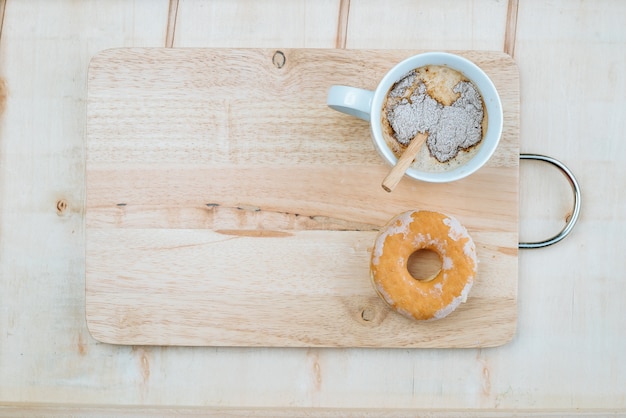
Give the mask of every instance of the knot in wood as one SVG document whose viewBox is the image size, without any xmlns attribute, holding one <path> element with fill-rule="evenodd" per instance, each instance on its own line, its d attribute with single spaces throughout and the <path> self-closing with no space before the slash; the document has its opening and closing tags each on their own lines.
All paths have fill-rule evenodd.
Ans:
<svg viewBox="0 0 626 418">
<path fill-rule="evenodd" d="M 274 54 L 272 58 L 272 62 L 276 68 L 280 69 L 284 66 L 286 62 L 286 58 L 283 52 L 279 50 L 277 50 Z"/>
<path fill-rule="evenodd" d="M 59 215 L 63 215 L 66 211 L 68 208 L 68 202 L 64 199 L 60 199 L 59 201 L 58 199 L 56 206 L 58 216 Z"/>
<path fill-rule="evenodd" d="M 361 317 L 363 321 L 369 322 L 375 319 L 376 313 L 376 312 L 373 308 L 369 307 L 366 307 L 362 309 L 361 313 Z"/>
</svg>

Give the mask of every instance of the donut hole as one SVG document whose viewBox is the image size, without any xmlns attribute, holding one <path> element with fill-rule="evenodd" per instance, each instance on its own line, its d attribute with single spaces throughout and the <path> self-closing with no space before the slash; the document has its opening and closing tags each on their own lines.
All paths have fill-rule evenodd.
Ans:
<svg viewBox="0 0 626 418">
<path fill-rule="evenodd" d="M 429 281 L 433 279 L 438 275 L 442 268 L 442 261 L 438 253 L 434 251 L 426 249 L 421 249 L 412 253 L 407 260 L 407 268 L 412 277 L 420 281 Z"/>
</svg>

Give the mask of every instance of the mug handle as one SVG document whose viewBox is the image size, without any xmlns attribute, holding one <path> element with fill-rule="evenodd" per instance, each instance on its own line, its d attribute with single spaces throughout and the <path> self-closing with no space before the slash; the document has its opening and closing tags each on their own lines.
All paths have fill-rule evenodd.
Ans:
<svg viewBox="0 0 626 418">
<path fill-rule="evenodd" d="M 328 92 L 327 104 L 330 108 L 349 115 L 354 116 L 369 122 L 370 120 L 371 106 L 374 94 L 374 92 L 369 90 L 354 87 L 339 85 L 332 85 Z"/>
</svg>

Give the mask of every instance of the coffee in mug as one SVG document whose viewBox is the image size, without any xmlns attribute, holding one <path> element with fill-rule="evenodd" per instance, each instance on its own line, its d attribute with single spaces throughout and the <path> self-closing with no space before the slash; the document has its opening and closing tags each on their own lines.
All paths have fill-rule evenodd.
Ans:
<svg viewBox="0 0 626 418">
<path fill-rule="evenodd" d="M 424 171 L 435 172 L 452 170 L 472 159 L 479 149 L 486 131 L 487 114 L 482 97 L 473 83 L 459 72 L 446 66 L 428 65 L 410 71 L 397 81 L 388 91 L 381 110 L 382 134 L 388 146 L 398 159 L 418 132 L 428 133 L 428 139 L 415 158 L 412 167 Z"/>
</svg>

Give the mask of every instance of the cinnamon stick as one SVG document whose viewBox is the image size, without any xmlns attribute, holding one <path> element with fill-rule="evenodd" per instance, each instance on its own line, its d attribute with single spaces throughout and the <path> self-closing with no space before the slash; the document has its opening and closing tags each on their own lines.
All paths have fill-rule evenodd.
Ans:
<svg viewBox="0 0 626 418">
<path fill-rule="evenodd" d="M 400 180 L 415 158 L 417 154 L 428 137 L 428 133 L 419 133 L 410 141 L 408 146 L 398 160 L 395 166 L 390 171 L 383 181 L 382 183 L 382 187 L 385 191 L 390 192 L 396 187 Z"/>
</svg>

